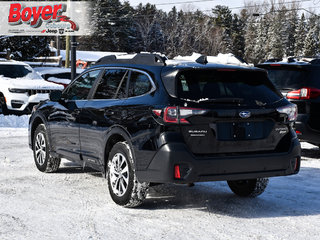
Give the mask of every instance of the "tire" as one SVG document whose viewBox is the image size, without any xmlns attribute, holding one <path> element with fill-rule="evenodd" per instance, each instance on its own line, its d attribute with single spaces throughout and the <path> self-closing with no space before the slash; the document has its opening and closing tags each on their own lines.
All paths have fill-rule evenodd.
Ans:
<svg viewBox="0 0 320 240">
<path fill-rule="evenodd" d="M 138 181 L 135 172 L 134 166 L 134 162 L 129 145 L 125 142 L 119 142 L 114 145 L 110 152 L 108 160 L 107 178 L 108 182 L 108 186 L 111 197 L 116 204 L 126 207 L 136 207 L 142 204 L 146 197 L 149 185 L 149 183 L 143 182 L 142 183 Z"/>
<path fill-rule="evenodd" d="M 34 158 L 36 166 L 41 172 L 52 173 L 57 171 L 59 167 L 61 160 L 60 158 L 56 158 L 51 156 L 50 153 L 48 137 L 46 129 L 44 124 L 40 124 L 36 129 L 34 135 L 33 144 L 33 148 Z"/>
<path fill-rule="evenodd" d="M 265 190 L 268 184 L 269 180 L 268 178 L 256 178 L 258 179 L 241 180 L 231 181 L 227 181 L 228 184 L 231 190 L 237 195 L 244 197 L 256 197 L 263 193 Z"/>
<path fill-rule="evenodd" d="M 1 93 L 0 96 L 0 113 L 2 113 L 4 115 L 8 115 L 9 113 L 5 102 L 4 97 Z"/>
</svg>

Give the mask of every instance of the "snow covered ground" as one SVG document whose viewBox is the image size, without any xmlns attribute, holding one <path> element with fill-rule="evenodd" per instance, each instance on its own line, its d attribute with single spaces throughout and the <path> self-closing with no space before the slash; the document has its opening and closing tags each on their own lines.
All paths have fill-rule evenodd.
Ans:
<svg viewBox="0 0 320 240">
<path fill-rule="evenodd" d="M 127 209 L 115 205 L 108 194 L 106 181 L 100 174 L 88 169 L 84 170 L 64 160 L 59 173 L 49 174 L 41 173 L 36 168 L 33 162 L 32 151 L 28 148 L 27 137 L 28 116 L 16 117 L 0 117 L 0 161 L 0 239 L 132 239 L 243 239 L 302 239 L 320 239 L 320 153 L 318 147 L 303 142 L 303 155 L 301 171 L 297 176 L 271 178 L 266 192 L 256 199 L 240 198 L 231 193 L 225 182 L 198 183 L 193 187 L 188 187 L 184 185 L 165 185 L 152 188 L 145 203 L 137 209 Z"/>
</svg>

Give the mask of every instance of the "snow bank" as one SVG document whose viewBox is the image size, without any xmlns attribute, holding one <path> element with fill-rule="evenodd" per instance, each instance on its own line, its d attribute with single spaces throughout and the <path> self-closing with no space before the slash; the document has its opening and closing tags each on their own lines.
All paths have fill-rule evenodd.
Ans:
<svg viewBox="0 0 320 240">
<path fill-rule="evenodd" d="M 29 119 L 30 115 L 17 116 L 13 115 L 3 116 L 5 115 L 0 115 L 0 128 L 27 128 L 28 126 Z"/>
</svg>

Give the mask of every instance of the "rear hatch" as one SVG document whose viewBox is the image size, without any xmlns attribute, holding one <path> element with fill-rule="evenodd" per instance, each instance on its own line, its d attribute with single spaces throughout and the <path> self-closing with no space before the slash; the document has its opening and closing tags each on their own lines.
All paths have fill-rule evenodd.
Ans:
<svg viewBox="0 0 320 240">
<path fill-rule="evenodd" d="M 176 77 L 176 96 L 180 102 L 177 110 L 180 120 L 180 129 L 186 143 L 191 151 L 195 154 L 235 154 L 251 152 L 272 151 L 279 149 L 279 144 L 282 138 L 286 136 L 289 132 L 289 126 L 284 122 L 288 119 L 283 118 L 276 109 L 288 103 L 274 87 L 272 83 L 267 79 L 266 72 L 256 70 L 224 69 L 215 69 L 197 70 L 193 69 L 191 70 L 183 70 L 178 73 Z M 290 140 L 284 150 L 290 146 Z M 166 117 L 171 113 L 167 111 Z"/>
<path fill-rule="evenodd" d="M 288 100 L 297 105 L 299 114 L 310 114 L 310 117 L 308 123 L 311 128 L 319 131 L 320 129 L 319 123 L 320 119 L 320 66 L 315 65 L 281 64 L 263 64 L 258 67 L 262 67 L 267 69 L 269 78 Z"/>
<path fill-rule="evenodd" d="M 264 68 L 268 71 L 268 77 L 273 83 L 282 93 L 285 97 L 290 91 L 298 90 L 304 88 L 320 88 L 320 83 L 319 79 L 320 69 L 313 66 L 295 65 L 283 64 L 263 64 L 258 66 Z"/>
</svg>

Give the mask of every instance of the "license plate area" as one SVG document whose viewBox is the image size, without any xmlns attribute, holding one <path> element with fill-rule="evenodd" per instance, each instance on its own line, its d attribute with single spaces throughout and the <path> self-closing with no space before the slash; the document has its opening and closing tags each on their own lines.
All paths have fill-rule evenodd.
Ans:
<svg viewBox="0 0 320 240">
<path fill-rule="evenodd" d="M 265 122 L 261 121 L 263 122 L 229 122 L 217 123 L 217 139 L 220 140 L 247 140 L 262 139 L 266 137 L 265 135 L 266 129 Z"/>
</svg>

